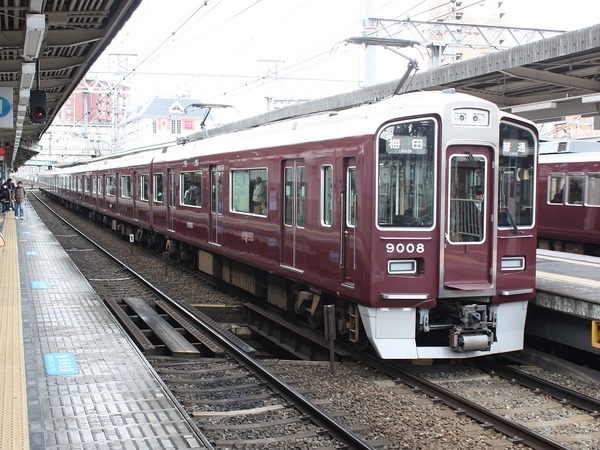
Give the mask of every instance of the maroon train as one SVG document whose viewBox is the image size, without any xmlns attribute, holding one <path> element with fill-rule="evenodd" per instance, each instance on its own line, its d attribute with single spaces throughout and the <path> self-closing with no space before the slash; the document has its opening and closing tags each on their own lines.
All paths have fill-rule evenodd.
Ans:
<svg viewBox="0 0 600 450">
<path fill-rule="evenodd" d="M 288 120 L 157 150 L 119 155 L 53 171 L 39 176 L 48 193 L 86 210 L 90 216 L 139 241 L 169 249 L 177 258 L 190 260 L 197 268 L 253 293 L 281 309 L 307 316 L 310 322 L 320 323 L 324 305 L 335 304 L 339 333 L 358 345 L 368 340 L 383 359 L 462 358 L 521 350 L 527 305 L 534 295 L 536 250 L 535 197 L 537 130 L 530 122 L 500 111 L 495 104 L 462 94 L 429 92 L 402 95 L 358 107 Z"/>
<path fill-rule="evenodd" d="M 568 141 L 542 143 L 540 147 L 538 198 L 538 228 L 539 247 L 547 249 L 600 256 L 600 144 L 596 142 Z"/>
</svg>

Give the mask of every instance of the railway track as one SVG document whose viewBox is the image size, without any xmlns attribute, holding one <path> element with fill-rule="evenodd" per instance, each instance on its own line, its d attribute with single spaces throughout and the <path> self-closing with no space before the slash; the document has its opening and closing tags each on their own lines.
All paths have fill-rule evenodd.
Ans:
<svg viewBox="0 0 600 450">
<path fill-rule="evenodd" d="M 161 340 L 159 347 L 166 349 L 174 356 L 203 356 L 203 351 L 194 352 L 200 343 L 192 344 L 186 348 L 181 343 L 169 342 L 176 339 L 177 327 L 171 325 L 174 321 L 190 335 L 196 335 L 204 348 L 216 353 L 223 349 L 224 362 L 210 361 L 195 362 L 195 368 L 178 374 L 180 378 L 176 381 L 171 378 L 174 373 L 172 366 L 169 373 L 164 363 L 158 364 L 156 370 L 170 376 L 165 381 L 167 386 L 180 385 L 176 389 L 186 395 L 176 397 L 188 409 L 192 407 L 192 417 L 221 414 L 240 415 L 239 405 L 245 401 L 249 402 L 243 414 L 268 413 L 269 419 L 262 428 L 267 437 L 248 439 L 246 427 L 232 427 L 228 429 L 227 445 L 239 444 L 266 445 L 278 443 L 306 441 L 306 448 L 338 448 L 371 449 L 375 447 L 370 444 L 316 405 L 252 358 L 243 342 L 200 313 L 174 300 L 128 266 L 60 216 L 38 198 L 37 200 L 72 230 L 69 235 L 79 249 L 75 253 L 90 255 L 90 251 L 81 251 L 81 247 L 93 246 L 95 263 L 93 273 L 81 272 L 91 280 L 111 280 L 127 286 L 120 286 L 118 292 L 131 291 L 121 302 L 134 309 L 136 320 L 142 320 L 154 330 L 156 338 Z M 139 329 L 133 333 L 137 340 L 146 335 L 133 322 L 130 315 L 117 314 L 130 330 Z M 208 438 L 221 443 L 222 427 L 209 427 L 204 431 Z M 206 398 L 216 395 L 217 390 L 211 383 L 228 383 L 222 390 L 227 397 L 219 400 Z M 244 393 L 251 389 L 247 385 L 249 379 L 254 379 L 261 393 L 248 396 Z M 147 338 L 143 348 L 147 351 L 157 347 Z M 106 298 L 106 302 L 114 308 L 120 307 L 115 298 Z M 229 379 L 221 374 L 232 369 L 237 373 Z M 194 411 L 199 404 L 205 406 L 208 410 Z M 156 311 L 157 306 L 162 308 L 162 314 Z M 186 386 L 186 390 L 182 391 L 181 385 Z M 302 432 L 297 431 L 301 423 Z M 199 388 L 203 384 L 208 387 Z"/>
<path fill-rule="evenodd" d="M 508 417 L 510 408 L 496 406 L 483 400 L 487 385 L 494 389 L 503 366 L 478 371 L 477 375 L 454 376 L 456 367 L 448 368 L 445 376 L 435 379 L 436 370 L 427 370 L 428 376 L 403 366 L 391 365 L 376 358 L 365 357 L 363 353 L 336 343 L 336 360 L 362 360 L 381 374 L 386 374 L 401 391 L 403 396 L 427 394 L 436 411 L 445 404 L 458 418 L 468 416 L 481 426 L 481 430 L 496 430 L 508 437 L 506 448 L 533 448 L 537 449 L 594 448 L 600 439 L 591 427 L 595 425 L 597 408 L 592 404 L 582 415 L 583 419 L 569 419 L 561 423 L 555 421 L 559 431 L 540 426 L 532 420 L 519 421 L 518 416 Z M 270 431 L 286 426 L 306 434 L 309 443 L 321 432 L 317 429 L 309 432 L 304 429 L 304 412 L 294 417 L 288 417 L 290 400 L 272 406 L 273 398 L 258 400 L 253 395 L 263 395 L 264 381 L 259 377 L 250 383 L 254 388 L 241 384 L 238 388 L 233 380 L 231 386 L 211 385 L 209 381 L 225 377 L 224 373 L 238 370 L 239 362 L 232 363 L 226 359 L 206 359 L 206 348 L 196 356 L 197 360 L 181 361 L 169 355 L 160 344 L 152 357 L 157 370 L 176 392 L 183 394 L 185 399 L 193 394 L 200 396 L 185 406 L 187 410 L 196 413 L 209 432 L 215 434 L 223 445 L 230 445 L 238 439 L 251 439 L 258 445 L 274 438 L 268 434 L 261 434 L 261 430 Z M 314 329 L 287 323 L 284 317 L 268 318 L 273 312 L 253 306 L 256 316 L 250 325 L 258 331 L 270 328 L 271 333 L 263 333 L 266 337 L 305 359 L 320 358 L 326 353 L 327 342 Z M 566 393 L 557 393 L 558 401 L 546 404 L 543 409 L 572 409 L 575 401 L 565 402 Z M 540 397 L 541 387 L 528 387 L 529 391 L 509 395 L 526 399 Z M 591 431 L 582 434 L 573 431 L 577 426 L 559 430 L 568 420 Z M 299 396 L 318 401 L 319 395 L 306 386 Z M 240 409 L 236 396 L 251 401 L 251 406 Z M 333 417 L 340 417 L 335 405 L 325 405 Z M 505 382 L 506 389 L 516 389 L 513 375 L 508 375 L 511 382 Z M 211 356 L 222 356 L 220 344 L 209 352 Z M 285 418 L 274 419 L 270 408 L 281 411 Z M 295 380 L 287 375 L 278 377 L 293 385 Z M 220 414 L 219 408 L 227 409 L 228 405 L 234 407 L 224 416 Z M 158 315 L 165 316 L 160 306 L 153 306 Z M 376 442 L 372 440 L 371 445 L 386 445 L 386 439 Z M 205 374 L 208 382 L 192 381 Z M 179 333 L 184 327 L 175 321 L 174 327 Z M 313 345 L 306 346 L 307 339 L 320 349 L 316 354 Z M 262 327 L 255 325 L 268 320 L 270 325 Z M 254 422 L 261 425 L 251 427 L 243 423 Z M 512 408 L 516 412 L 524 412 L 524 407 Z M 210 396 L 212 390 L 222 397 Z M 245 437 L 235 438 L 236 431 Z M 122 268 L 116 272 L 123 278 Z M 500 398 L 506 398 L 508 390 L 503 393 Z M 479 380 L 481 386 L 471 386 Z M 529 413 L 536 407 L 529 405 Z M 133 315 L 123 309 L 128 317 Z M 233 376 L 240 379 L 251 377 Z M 278 329 L 273 331 L 275 321 Z M 202 401 L 202 395 L 209 396 Z M 392 445 L 388 448 L 400 448 Z"/>
<path fill-rule="evenodd" d="M 502 432 L 515 441 L 536 449 L 590 449 L 597 448 L 600 438 L 600 424 L 597 419 L 600 403 L 598 399 L 548 381 L 511 366 L 514 362 L 507 360 L 479 360 L 467 367 L 449 368 L 437 373 L 432 371 L 416 375 L 409 372 L 409 385 L 425 389 L 432 398 L 439 399 L 459 411 L 464 411 L 477 420 Z M 406 371 L 402 370 L 398 377 L 405 382 Z"/>
</svg>

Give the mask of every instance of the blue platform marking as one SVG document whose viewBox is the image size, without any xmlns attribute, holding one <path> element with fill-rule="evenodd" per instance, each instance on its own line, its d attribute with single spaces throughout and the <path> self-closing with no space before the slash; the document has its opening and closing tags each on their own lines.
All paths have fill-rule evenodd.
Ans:
<svg viewBox="0 0 600 450">
<path fill-rule="evenodd" d="M 47 375 L 73 375 L 79 373 L 79 371 L 74 357 L 72 353 L 64 352 L 62 353 L 50 353 L 44 354 L 44 359 Z"/>
<path fill-rule="evenodd" d="M 37 256 L 38 254 L 38 252 L 34 251 L 27 251 L 26 254 L 28 256 Z"/>
<path fill-rule="evenodd" d="M 48 289 L 50 286 L 49 282 L 45 281 L 32 281 L 31 284 L 31 288 L 35 290 L 37 290 Z"/>
</svg>

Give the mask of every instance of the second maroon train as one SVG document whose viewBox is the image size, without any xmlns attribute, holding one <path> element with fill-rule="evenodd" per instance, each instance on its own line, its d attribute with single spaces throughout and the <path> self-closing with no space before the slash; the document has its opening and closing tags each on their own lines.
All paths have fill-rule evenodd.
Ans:
<svg viewBox="0 0 600 450">
<path fill-rule="evenodd" d="M 540 144 L 538 199 L 538 228 L 539 246 L 545 249 L 600 256 L 600 143 L 580 141 L 557 141 Z"/>
<path fill-rule="evenodd" d="M 534 297 L 536 252 L 535 195 L 538 132 L 532 123 L 501 111 L 492 103 L 462 94 L 431 92 L 395 96 L 373 104 L 288 120 L 157 150 L 118 155 L 48 172 L 39 179 L 48 193 L 138 241 L 167 250 L 201 270 L 248 291 L 274 306 L 307 318 L 310 324 L 320 324 L 324 305 L 335 305 L 339 335 L 358 345 L 369 342 L 383 359 L 462 358 L 507 352 L 522 349 L 527 304 Z"/>
</svg>

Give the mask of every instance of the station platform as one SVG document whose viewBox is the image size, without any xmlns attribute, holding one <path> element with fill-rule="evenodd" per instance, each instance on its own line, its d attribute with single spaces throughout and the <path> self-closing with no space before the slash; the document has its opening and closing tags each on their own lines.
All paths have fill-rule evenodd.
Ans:
<svg viewBox="0 0 600 450">
<path fill-rule="evenodd" d="M 28 208 L 26 220 L 16 220 L 13 211 L 0 216 L 0 319 L 0 418 L 0 449 L 28 449 L 203 449 L 212 448 L 176 401 L 172 399 L 152 369 L 111 315 L 54 237 L 32 209 Z"/>
<path fill-rule="evenodd" d="M 599 330 L 600 324 L 600 258 L 589 256 L 538 249 L 537 254 L 536 297 L 529 310 L 526 326 L 526 333 L 547 340 L 596 354 L 600 354 Z"/>
</svg>

